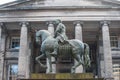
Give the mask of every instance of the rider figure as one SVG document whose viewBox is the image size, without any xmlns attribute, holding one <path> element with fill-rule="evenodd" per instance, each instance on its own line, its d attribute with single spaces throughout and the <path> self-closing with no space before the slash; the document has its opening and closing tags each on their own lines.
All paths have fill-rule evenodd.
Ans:
<svg viewBox="0 0 120 80">
<path fill-rule="evenodd" d="M 67 42 L 68 38 L 66 35 L 66 28 L 64 24 L 63 24 L 61 20 L 56 20 L 55 23 L 57 26 L 56 30 L 54 34 L 54 37 L 56 40 L 53 53 L 51 54 L 53 55 L 57 55 L 57 51 L 59 43 L 65 44 Z"/>
<path fill-rule="evenodd" d="M 54 34 L 54 38 L 55 38 L 59 41 L 57 42 L 64 43 L 68 40 L 68 37 L 66 35 L 66 28 L 64 24 L 63 24 L 61 20 L 57 20 L 54 22 L 58 25 L 57 26 L 56 30 Z"/>
</svg>

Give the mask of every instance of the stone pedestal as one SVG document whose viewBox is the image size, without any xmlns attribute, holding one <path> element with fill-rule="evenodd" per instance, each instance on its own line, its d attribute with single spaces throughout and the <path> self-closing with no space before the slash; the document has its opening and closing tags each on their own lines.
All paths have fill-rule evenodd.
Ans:
<svg viewBox="0 0 120 80">
<path fill-rule="evenodd" d="M 76 79 L 89 80 L 93 80 L 93 74 L 89 73 L 77 73 L 73 74 L 69 73 L 58 73 L 54 74 L 31 74 L 31 80 L 34 79 L 48 79 L 46 80 L 53 79 L 60 79 L 58 80 L 65 79 L 73 79 L 71 80 Z"/>
</svg>

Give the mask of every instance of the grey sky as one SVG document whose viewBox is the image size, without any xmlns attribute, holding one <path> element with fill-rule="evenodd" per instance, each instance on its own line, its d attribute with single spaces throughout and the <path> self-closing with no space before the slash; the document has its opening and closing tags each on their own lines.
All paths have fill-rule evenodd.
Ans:
<svg viewBox="0 0 120 80">
<path fill-rule="evenodd" d="M 13 1 L 16 1 L 14 0 L 0 0 L 0 5 L 3 4 Z"/>
<path fill-rule="evenodd" d="M 16 0 L 0 0 L 0 5 L 3 4 L 14 1 Z M 120 0 L 116 0 L 119 1 L 120 1 Z"/>
</svg>

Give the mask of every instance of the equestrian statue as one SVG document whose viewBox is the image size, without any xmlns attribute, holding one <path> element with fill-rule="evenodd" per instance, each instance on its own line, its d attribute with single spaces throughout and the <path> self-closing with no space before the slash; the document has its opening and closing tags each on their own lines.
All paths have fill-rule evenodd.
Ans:
<svg viewBox="0 0 120 80">
<path fill-rule="evenodd" d="M 36 43 L 40 44 L 39 43 L 40 39 L 42 42 L 40 49 L 40 51 L 42 54 L 40 56 L 36 57 L 36 61 L 40 64 L 40 66 L 47 68 L 47 66 L 42 64 L 40 61 L 40 60 L 43 56 L 47 56 L 45 57 L 48 58 L 48 62 L 50 67 L 49 72 L 50 74 L 52 71 L 52 66 L 51 57 L 55 57 L 55 58 L 59 57 L 58 53 L 59 45 L 61 44 L 65 45 L 63 44 L 70 44 L 72 50 L 70 51 L 73 51 L 69 54 L 73 56 L 71 57 L 78 62 L 76 64 L 75 62 L 71 69 L 71 73 L 75 73 L 75 69 L 79 66 L 81 65 L 83 66 L 83 70 L 85 73 L 85 68 L 91 67 L 90 66 L 90 59 L 89 52 L 89 48 L 88 44 L 84 43 L 81 41 L 77 39 L 73 39 L 69 40 L 68 39 L 66 35 L 66 27 L 62 22 L 61 20 L 56 20 L 55 23 L 57 26 L 56 30 L 55 31 L 54 36 L 52 36 L 50 32 L 47 30 L 40 30 L 36 32 Z"/>
</svg>

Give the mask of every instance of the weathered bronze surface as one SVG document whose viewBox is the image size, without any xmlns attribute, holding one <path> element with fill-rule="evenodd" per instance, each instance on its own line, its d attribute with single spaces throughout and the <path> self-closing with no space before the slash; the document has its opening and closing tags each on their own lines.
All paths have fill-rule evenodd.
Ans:
<svg viewBox="0 0 120 80">
<path fill-rule="evenodd" d="M 40 30 L 36 32 L 36 41 L 38 44 L 41 36 L 42 41 L 41 50 L 42 54 L 40 56 L 36 57 L 36 61 L 41 65 L 39 66 L 45 67 L 49 69 L 48 73 L 52 73 L 52 63 L 51 58 L 52 56 L 57 58 L 60 57 L 59 54 L 63 55 L 67 54 L 72 56 L 73 59 L 77 61 L 77 63 L 74 63 L 74 64 L 71 69 L 71 73 L 75 73 L 75 69 L 79 66 L 82 65 L 83 67 L 83 72 L 85 72 L 85 69 L 90 66 L 89 50 L 89 48 L 88 44 L 84 43 L 81 41 L 77 39 L 74 39 L 68 40 L 66 34 L 66 28 L 64 24 L 59 20 L 56 21 L 57 26 L 54 36 L 54 37 L 46 30 Z M 49 64 L 49 68 L 45 65 L 43 65 L 40 61 L 40 60 L 43 56 L 47 56 L 46 57 L 48 60 Z"/>
</svg>

